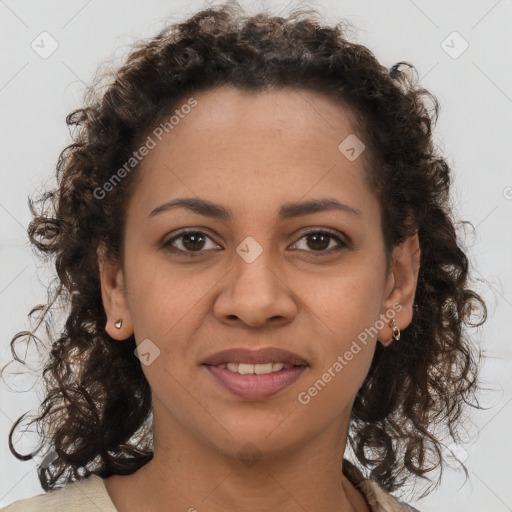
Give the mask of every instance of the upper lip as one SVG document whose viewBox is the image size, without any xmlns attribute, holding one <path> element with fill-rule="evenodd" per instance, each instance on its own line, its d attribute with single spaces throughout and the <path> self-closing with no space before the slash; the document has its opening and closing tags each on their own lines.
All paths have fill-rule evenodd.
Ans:
<svg viewBox="0 0 512 512">
<path fill-rule="evenodd" d="M 300 366 L 309 364 L 305 360 L 296 354 L 286 350 L 274 347 L 269 347 L 256 350 L 252 350 L 243 348 L 234 348 L 221 351 L 213 354 L 204 360 L 202 364 L 214 366 L 231 362 L 237 363 L 254 364 L 260 364 L 272 362 L 290 364 Z"/>
</svg>

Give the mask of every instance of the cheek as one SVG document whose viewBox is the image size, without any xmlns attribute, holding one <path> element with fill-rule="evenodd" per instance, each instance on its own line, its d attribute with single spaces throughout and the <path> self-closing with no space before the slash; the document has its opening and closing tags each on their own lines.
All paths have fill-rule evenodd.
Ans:
<svg viewBox="0 0 512 512">
<path fill-rule="evenodd" d="M 376 289 L 368 282 L 359 283 L 359 286 L 344 286 L 338 281 L 339 286 L 331 288 L 330 297 L 316 297 L 324 306 L 322 321 L 318 323 L 322 331 L 315 341 L 316 363 L 312 365 L 310 375 L 299 391 L 297 399 L 307 410 L 311 417 L 315 417 L 318 422 L 328 422 L 344 412 L 349 407 L 367 375 L 372 362 L 376 341 L 376 332 L 373 328 L 377 320 L 380 306 Z"/>
<path fill-rule="evenodd" d="M 157 263 L 153 265 L 147 264 L 150 257 L 141 260 L 139 264 L 134 260 L 130 269 L 133 278 L 130 282 L 130 306 L 136 339 L 148 338 L 167 346 L 171 340 L 181 339 L 178 333 L 187 332 L 202 313 L 208 299 L 208 291 L 214 287 L 219 278 L 211 273 L 199 271 L 195 272 L 179 269 L 161 261 L 160 256 Z"/>
<path fill-rule="evenodd" d="M 312 390 L 312 395 L 321 390 L 326 400 L 333 393 L 343 404 L 348 396 L 355 394 L 369 371 L 375 347 L 377 331 L 376 326 L 380 312 L 382 291 L 377 284 L 381 282 L 381 277 L 378 272 L 372 272 L 369 264 L 358 273 L 354 266 L 351 273 L 347 272 L 330 281 L 329 286 L 316 288 L 316 293 L 309 296 L 309 306 L 313 310 L 318 336 L 315 341 L 316 363 L 312 369 L 310 382 L 320 380 L 317 391 Z M 324 393 L 324 389 L 329 388 L 330 392 Z"/>
<path fill-rule="evenodd" d="M 364 264 L 347 266 L 326 277 L 320 285 L 317 277 L 312 277 L 304 288 L 304 301 L 307 307 L 311 309 L 315 316 L 323 322 L 318 323 L 325 334 L 338 348 L 342 348 L 343 344 L 374 324 L 379 317 L 383 290 L 381 285 L 383 272 L 378 268 L 372 268 L 371 261 Z"/>
</svg>

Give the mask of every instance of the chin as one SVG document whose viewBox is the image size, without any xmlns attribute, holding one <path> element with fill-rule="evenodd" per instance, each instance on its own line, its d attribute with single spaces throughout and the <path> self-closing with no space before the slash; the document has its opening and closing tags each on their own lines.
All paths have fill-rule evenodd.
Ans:
<svg viewBox="0 0 512 512">
<path fill-rule="evenodd" d="M 223 416 L 222 429 L 218 424 L 214 431 L 208 426 L 199 434 L 215 449 L 228 457 L 242 460 L 253 457 L 263 460 L 270 460 L 281 457 L 301 446 L 318 435 L 322 429 L 320 425 L 308 425 L 311 417 L 297 419 L 290 411 L 262 409 L 250 412 L 239 407 L 238 413 L 233 411 Z"/>
</svg>

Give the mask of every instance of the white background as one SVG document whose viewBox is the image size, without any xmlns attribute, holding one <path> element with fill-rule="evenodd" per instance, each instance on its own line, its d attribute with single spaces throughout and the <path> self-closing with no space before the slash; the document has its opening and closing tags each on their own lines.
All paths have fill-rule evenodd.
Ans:
<svg viewBox="0 0 512 512">
<path fill-rule="evenodd" d="M 333 1 L 304 2 L 302 5 L 316 7 L 331 21 L 347 18 L 357 27 L 357 41 L 369 47 L 386 67 L 403 60 L 414 63 L 424 86 L 436 95 L 443 107 L 435 133 L 454 172 L 454 201 L 460 217 L 473 223 L 477 231 L 468 241 L 472 265 L 479 280 L 478 287 L 489 305 L 489 320 L 478 334 L 487 359 L 481 373 L 484 385 L 491 389 L 482 396 L 482 404 L 490 408 L 470 415 L 477 428 L 466 446 L 469 481 L 464 485 L 461 471 L 447 468 L 441 487 L 432 495 L 420 501 L 409 501 L 423 512 L 499 512 L 512 510 L 511 472 L 508 464 L 512 457 L 510 429 L 512 414 L 510 319 L 512 311 L 511 273 L 512 219 L 511 128 L 512 96 L 512 31 L 512 9 L 511 0 L 459 1 Z M 166 21 L 179 21 L 207 3 L 176 1 L 26 1 L 0 0 L 0 93 L 1 115 L 0 134 L 1 176 L 0 199 L 0 366 L 10 358 L 9 343 L 14 334 L 31 326 L 26 318 L 31 307 L 45 301 L 48 273 L 30 249 L 26 232 L 31 216 L 26 202 L 53 176 L 58 154 L 69 141 L 64 115 L 80 105 L 84 84 L 90 84 L 98 65 L 107 59 L 123 57 L 136 38 L 153 36 Z M 26 411 L 37 409 L 38 397 L 35 392 L 13 393 L 0 381 L 0 506 L 41 492 L 33 462 L 20 462 L 11 455 L 7 443 L 7 432 L 16 418 Z M 44 60 L 30 46 L 43 30 L 49 32 L 59 45 L 53 54 Z M 275 12 L 285 11 L 285 2 L 239 2 L 254 12 L 267 5 Z M 464 42 L 451 32 L 457 31 L 470 46 L 457 58 L 452 58 L 441 45 L 444 40 L 456 53 Z M 37 379 L 15 380 L 20 390 Z"/>
</svg>

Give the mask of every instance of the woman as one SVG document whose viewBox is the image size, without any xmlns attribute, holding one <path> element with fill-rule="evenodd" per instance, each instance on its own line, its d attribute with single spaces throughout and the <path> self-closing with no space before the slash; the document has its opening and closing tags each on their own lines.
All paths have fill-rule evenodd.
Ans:
<svg viewBox="0 0 512 512">
<path fill-rule="evenodd" d="M 279 510 L 416 511 L 391 494 L 443 465 L 443 446 L 435 428 L 447 426 L 456 442 L 459 415 L 477 388 L 476 351 L 465 330 L 473 313 L 487 314 L 481 297 L 469 288 L 468 263 L 451 217 L 449 165 L 435 150 L 431 135 L 438 111 L 437 99 L 414 81 L 403 62 L 386 69 L 366 47 L 347 41 L 342 25 L 326 26 L 314 11 L 297 11 L 286 19 L 269 15 L 246 16 L 235 1 L 202 11 L 137 46 L 101 93 L 99 83 L 84 107 L 68 115 L 67 124 L 77 127 L 74 142 L 63 151 L 58 163 L 59 189 L 46 192 L 28 230 L 31 242 L 54 259 L 60 282 L 44 314 L 57 299 L 68 299 L 70 308 L 63 334 L 53 342 L 45 370 L 47 393 L 38 419 L 48 453 L 37 470 L 45 494 L 16 502 L 3 510 L 179 511 Z M 11 438 L 23 417 L 14 424 L 9 437 L 11 451 L 22 460 L 33 458 L 16 452 Z M 343 458 L 348 447 L 354 456 Z"/>
</svg>

